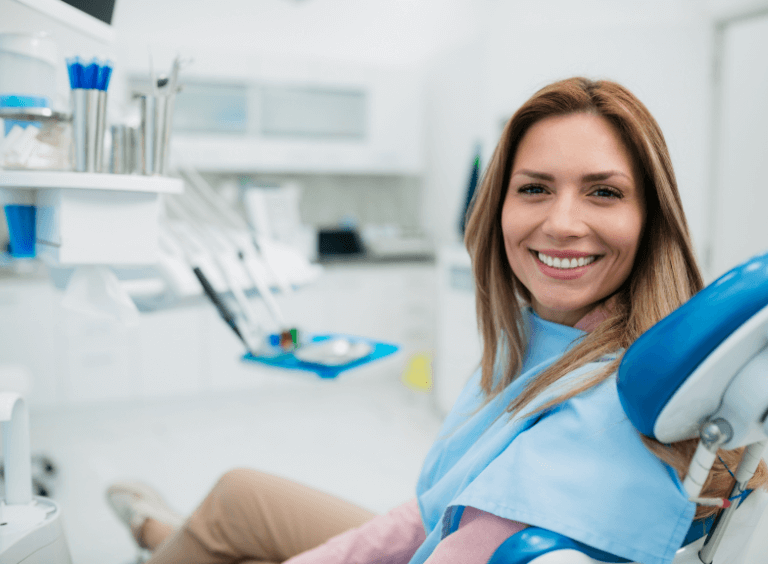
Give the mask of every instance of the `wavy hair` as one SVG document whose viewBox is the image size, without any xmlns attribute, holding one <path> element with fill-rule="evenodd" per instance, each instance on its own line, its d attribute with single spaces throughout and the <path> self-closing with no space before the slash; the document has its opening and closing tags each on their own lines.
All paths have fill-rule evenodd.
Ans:
<svg viewBox="0 0 768 564">
<path fill-rule="evenodd" d="M 468 213 L 465 242 L 471 257 L 476 289 L 476 306 L 478 326 L 482 338 L 481 387 L 487 400 L 496 396 L 520 374 L 527 338 L 522 308 L 530 302 L 530 294 L 513 273 L 506 254 L 501 226 L 501 212 L 508 188 L 515 154 L 523 137 L 532 125 L 548 117 L 585 113 L 602 117 L 612 124 L 633 157 L 645 195 L 646 218 L 634 265 L 626 281 L 611 297 L 610 316 L 578 342 L 555 363 L 534 378 L 507 408 L 510 413 L 519 413 L 545 389 L 573 370 L 611 353 L 620 353 L 654 324 L 680 306 L 703 287 L 667 146 L 660 128 L 646 107 L 629 90 L 614 82 L 576 77 L 553 83 L 536 92 L 508 121 Z M 655 455 L 677 470 L 681 477 L 687 469 L 695 440 L 667 446 L 643 436 L 644 443 Z M 581 384 L 534 411 L 546 410 L 602 382 L 618 369 L 620 355 Z M 726 496 L 733 482 L 723 466 L 715 466 L 702 495 Z M 768 479 L 766 465 L 762 464 L 754 480 L 764 484 Z M 696 519 L 712 514 L 716 508 L 698 507 Z M 724 453 L 724 460 L 736 461 L 739 453 Z"/>
</svg>

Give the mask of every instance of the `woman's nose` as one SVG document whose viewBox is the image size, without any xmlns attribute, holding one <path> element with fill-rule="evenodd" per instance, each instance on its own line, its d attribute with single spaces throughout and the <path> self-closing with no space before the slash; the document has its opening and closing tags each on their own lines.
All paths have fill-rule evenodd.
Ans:
<svg viewBox="0 0 768 564">
<path fill-rule="evenodd" d="M 584 212 L 583 205 L 574 197 L 570 195 L 558 195 L 554 200 L 547 210 L 547 214 L 542 225 L 542 229 L 546 235 L 556 239 L 560 239 L 572 237 L 579 237 L 585 235 L 588 229 L 583 216 Z"/>
</svg>

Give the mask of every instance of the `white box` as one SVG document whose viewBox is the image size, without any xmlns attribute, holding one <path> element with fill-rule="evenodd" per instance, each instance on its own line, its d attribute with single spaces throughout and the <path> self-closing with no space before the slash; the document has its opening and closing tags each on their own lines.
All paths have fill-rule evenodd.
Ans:
<svg viewBox="0 0 768 564">
<path fill-rule="evenodd" d="M 159 193 L 94 190 L 62 189 L 39 190 L 37 197 L 37 255 L 47 261 L 58 265 L 103 264 L 125 265 L 130 264 L 150 264 L 158 261 L 158 235 Z"/>
</svg>

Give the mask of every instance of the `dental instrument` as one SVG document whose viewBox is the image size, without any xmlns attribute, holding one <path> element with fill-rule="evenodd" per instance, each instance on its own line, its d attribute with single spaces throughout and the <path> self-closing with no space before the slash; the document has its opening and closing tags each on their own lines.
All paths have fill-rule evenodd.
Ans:
<svg viewBox="0 0 768 564">
<path fill-rule="evenodd" d="M 288 327 L 284 315 L 273 295 L 266 274 L 274 281 L 284 293 L 292 292 L 291 284 L 273 267 L 274 259 L 270 262 L 264 252 L 264 245 L 259 245 L 248 223 L 223 202 L 220 197 L 194 169 L 184 167 L 179 170 L 188 182 L 191 189 L 185 196 L 188 201 L 196 203 L 198 209 L 208 213 L 209 217 L 213 216 L 213 222 L 222 226 L 221 231 L 238 250 L 237 255 L 276 323 L 282 328 Z"/>
<path fill-rule="evenodd" d="M 260 328 L 254 311 L 244 292 L 240 279 L 242 279 L 242 271 L 238 271 L 238 265 L 231 257 L 232 249 L 209 229 L 207 225 L 198 220 L 194 212 L 187 208 L 188 202 L 183 199 L 170 197 L 165 199 L 165 203 L 168 210 L 175 214 L 194 230 L 201 244 L 208 249 L 209 255 L 213 258 L 226 280 L 227 285 L 241 309 L 246 322 L 256 331 Z"/>
<path fill-rule="evenodd" d="M 202 253 L 212 258 L 218 271 L 224 276 L 220 280 L 226 290 L 233 290 L 229 283 L 232 279 L 227 277 L 225 270 L 216 259 L 215 254 L 209 251 L 199 237 L 200 233 L 195 233 L 187 223 L 181 223 L 169 224 L 170 230 L 182 251 L 188 265 L 200 283 L 206 295 L 212 302 L 223 319 L 245 345 L 248 352 L 256 354 L 262 349 L 261 336 L 263 332 L 256 322 L 251 310 L 244 314 L 243 303 L 247 304 L 247 300 L 240 291 L 233 292 L 241 308 L 239 317 L 229 308 L 225 305 L 212 284 L 204 273 L 204 268 L 199 257 Z M 251 314 L 251 318 L 244 317 Z M 209 262 L 209 272 L 211 267 Z"/>
<path fill-rule="evenodd" d="M 252 343 L 249 342 L 239 328 L 235 314 L 225 305 L 211 285 L 199 267 L 195 266 L 192 270 L 198 279 L 206 294 L 215 306 L 218 312 L 228 326 L 231 328 L 244 344 L 250 353 L 259 352 L 252 348 Z"/>
<path fill-rule="evenodd" d="M 189 166 L 184 165 L 179 168 L 180 173 L 188 181 L 190 186 L 211 208 L 215 212 L 219 214 L 225 225 L 235 226 L 239 229 L 249 234 L 251 241 L 251 245 L 264 260 L 273 278 L 282 292 L 289 295 L 293 290 L 288 278 L 274 263 L 274 258 L 271 262 L 265 257 L 264 250 L 265 240 L 257 235 L 252 228 L 244 219 L 234 212 L 222 201 L 220 197 L 198 172 Z"/>
<path fill-rule="evenodd" d="M 157 91 L 157 84 L 156 77 L 151 49 L 148 49 L 149 59 L 150 81 L 150 86 L 151 88 L 150 93 L 152 96 L 156 96 L 158 92 Z"/>
</svg>

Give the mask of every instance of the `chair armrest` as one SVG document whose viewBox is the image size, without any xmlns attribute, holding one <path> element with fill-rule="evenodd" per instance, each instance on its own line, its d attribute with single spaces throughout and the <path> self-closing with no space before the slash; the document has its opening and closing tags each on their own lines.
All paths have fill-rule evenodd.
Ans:
<svg viewBox="0 0 768 564">
<path fill-rule="evenodd" d="M 547 553 L 541 556 L 537 557 L 530 561 L 530 564 L 607 564 L 606 562 L 595 559 L 579 551 L 571 549 L 562 549 Z M 638 564 L 640 563 L 631 563 Z"/>
<path fill-rule="evenodd" d="M 536 527 L 529 527 L 515 534 L 502 543 L 486 564 L 555 564 L 561 562 L 571 564 L 630 563 L 631 561 L 594 548 L 552 531 Z"/>
</svg>

